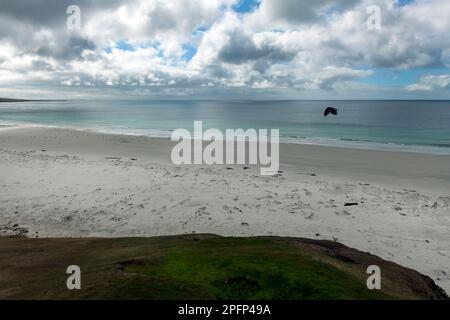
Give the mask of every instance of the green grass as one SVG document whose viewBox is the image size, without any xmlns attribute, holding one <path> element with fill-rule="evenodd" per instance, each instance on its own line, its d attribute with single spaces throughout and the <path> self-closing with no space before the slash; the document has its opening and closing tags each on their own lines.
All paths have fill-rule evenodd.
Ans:
<svg viewBox="0 0 450 320">
<path fill-rule="evenodd" d="M 366 299 L 372 299 L 386 297 L 382 293 L 367 290 L 365 284 L 355 277 L 333 266 L 313 259 L 291 246 L 272 243 L 268 240 L 255 239 L 244 241 L 240 239 L 213 239 L 199 242 L 187 246 L 169 249 L 161 262 L 157 264 L 131 265 L 125 268 L 125 272 L 136 273 L 169 280 L 178 284 L 184 284 L 188 287 L 196 286 L 203 292 L 208 292 L 208 296 L 220 299 Z"/>
<path fill-rule="evenodd" d="M 0 239 L 0 261 L 4 261 L 0 273 L 0 286 L 0 297 L 9 298 L 133 299 L 361 299 L 424 298 L 409 289 L 410 284 L 386 272 L 386 286 L 380 291 L 367 290 L 366 283 L 365 264 L 354 264 L 333 258 L 309 244 L 300 246 L 284 241 L 280 238 L 226 238 L 202 235 L 196 236 L 144 238 L 101 239 L 53 239 L 42 240 L 20 239 Z M 68 291 L 65 286 L 65 268 L 70 264 L 79 264 L 82 271 L 82 290 Z M 357 252 L 365 259 L 380 259 L 373 256 Z M 406 278 L 411 282 L 411 274 Z M 391 264 L 397 268 L 401 266 Z"/>
</svg>

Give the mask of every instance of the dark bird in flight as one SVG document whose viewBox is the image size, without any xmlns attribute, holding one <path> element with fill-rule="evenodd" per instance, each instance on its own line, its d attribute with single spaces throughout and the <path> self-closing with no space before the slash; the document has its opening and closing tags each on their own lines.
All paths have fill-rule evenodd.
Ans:
<svg viewBox="0 0 450 320">
<path fill-rule="evenodd" d="M 334 115 L 337 115 L 337 109 L 333 107 L 327 107 L 324 112 L 324 116 L 328 116 L 330 113 Z"/>
</svg>

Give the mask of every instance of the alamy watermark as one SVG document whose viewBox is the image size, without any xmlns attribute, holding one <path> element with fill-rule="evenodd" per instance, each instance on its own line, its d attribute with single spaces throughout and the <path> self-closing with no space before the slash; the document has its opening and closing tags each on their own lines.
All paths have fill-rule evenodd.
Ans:
<svg viewBox="0 0 450 320">
<path fill-rule="evenodd" d="M 81 270 L 79 266 L 77 265 L 71 265 L 67 267 L 66 272 L 66 273 L 71 275 L 66 279 L 66 285 L 69 290 L 80 290 L 81 288 Z"/>
<path fill-rule="evenodd" d="M 366 13 L 368 17 L 366 21 L 366 27 L 370 30 L 377 30 L 381 29 L 381 10 L 380 6 L 376 5 L 370 5 L 366 7 Z M 70 30 L 81 30 L 81 8 L 77 5 L 71 4 L 66 9 L 66 13 L 68 16 L 66 22 L 66 27 Z"/>
<path fill-rule="evenodd" d="M 69 15 L 66 21 L 66 27 L 70 30 L 80 30 L 81 28 L 81 10 L 79 6 L 77 5 L 69 5 L 66 10 L 66 14 Z"/>
<path fill-rule="evenodd" d="M 380 290 L 381 288 L 381 270 L 379 266 L 377 265 L 371 265 L 367 267 L 366 273 L 371 275 L 366 279 L 366 285 L 369 290 Z"/>
<path fill-rule="evenodd" d="M 279 168 L 279 129 L 270 129 L 270 135 L 268 129 L 248 129 L 244 131 L 243 129 L 226 129 L 224 134 L 220 129 L 208 129 L 203 132 L 203 125 L 202 121 L 194 121 L 194 130 L 193 134 L 186 129 L 178 129 L 172 132 L 171 140 L 178 142 L 173 148 L 171 154 L 171 159 L 173 163 L 177 165 L 184 164 L 207 164 L 205 165 L 222 164 L 238 164 L 261 165 L 260 171 L 261 175 L 273 175 L 277 173 Z"/>
<path fill-rule="evenodd" d="M 367 7 L 366 8 L 366 12 L 368 16 L 367 20 L 366 21 L 366 25 L 369 30 L 380 30 L 381 28 L 381 8 L 377 5 L 371 5 Z"/>
</svg>

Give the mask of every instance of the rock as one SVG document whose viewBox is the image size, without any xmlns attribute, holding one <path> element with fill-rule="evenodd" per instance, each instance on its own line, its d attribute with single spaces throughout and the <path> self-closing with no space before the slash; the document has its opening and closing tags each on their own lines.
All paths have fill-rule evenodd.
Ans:
<svg viewBox="0 0 450 320">
<path fill-rule="evenodd" d="M 345 207 L 350 206 L 356 206 L 359 204 L 355 202 L 353 203 L 345 203 L 344 205 Z"/>
</svg>

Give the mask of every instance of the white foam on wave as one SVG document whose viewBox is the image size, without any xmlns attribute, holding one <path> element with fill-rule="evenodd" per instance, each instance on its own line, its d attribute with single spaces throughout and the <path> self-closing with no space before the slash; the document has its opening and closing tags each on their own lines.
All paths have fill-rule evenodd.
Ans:
<svg viewBox="0 0 450 320">
<path fill-rule="evenodd" d="M 346 148 L 368 150 L 390 151 L 409 152 L 442 155 L 450 155 L 450 148 L 437 146 L 413 145 L 409 145 L 390 142 L 386 143 L 363 141 L 351 141 L 329 138 L 304 138 L 282 137 L 281 140 L 284 143 L 314 145 Z"/>
<path fill-rule="evenodd" d="M 413 145 L 409 145 L 389 142 L 387 143 L 364 141 L 351 141 L 339 139 L 316 137 L 292 137 L 280 136 L 280 143 L 285 143 L 323 146 L 347 148 L 354 149 L 388 151 L 409 152 L 426 154 L 445 155 L 450 155 L 450 148 L 437 146 Z M 172 130 L 142 129 L 132 128 L 125 126 L 114 126 L 108 127 L 104 126 L 92 127 L 78 127 L 55 125 L 49 125 L 26 123 L 0 121 L 0 129 L 4 129 L 18 127 L 36 127 L 49 128 L 66 129 L 89 132 L 95 132 L 105 134 L 115 134 L 135 136 L 153 137 L 158 138 L 171 138 Z"/>
</svg>

